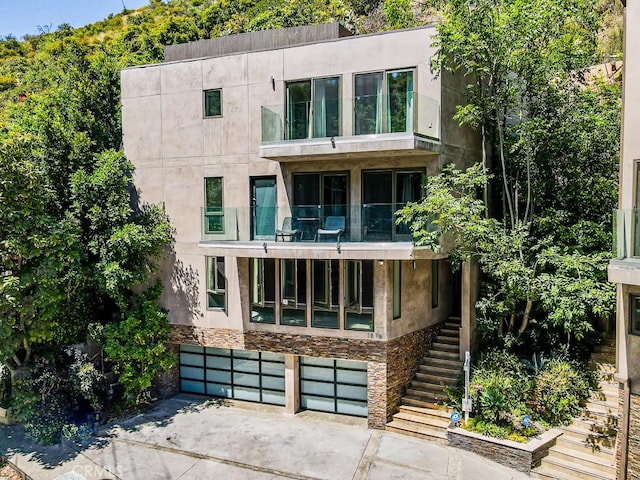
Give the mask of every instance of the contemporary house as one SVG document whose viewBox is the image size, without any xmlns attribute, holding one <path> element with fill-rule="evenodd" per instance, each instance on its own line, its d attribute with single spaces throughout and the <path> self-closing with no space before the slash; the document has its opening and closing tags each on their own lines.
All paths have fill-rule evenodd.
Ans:
<svg viewBox="0 0 640 480">
<path fill-rule="evenodd" d="M 136 166 L 135 181 L 142 202 L 164 203 L 176 230 L 175 250 L 164 266 L 164 301 L 173 327 L 171 340 L 181 361 L 170 378 L 173 390 L 280 405 L 291 413 L 304 409 L 367 417 L 370 428 L 382 428 L 390 420 L 439 328 L 442 353 L 429 381 L 436 386 L 448 368 L 459 373 L 464 352 L 472 347 L 474 282 L 471 266 L 454 276 L 444 260 L 447 252 L 415 247 L 406 225 L 396 224 L 394 211 L 421 197 L 423 181 L 449 162 L 464 168 L 479 160 L 479 137 L 454 122 L 455 106 L 463 102 L 460 78 L 431 70 L 433 26 L 354 37 L 337 23 L 244 34 L 167 47 L 165 63 L 125 69 L 122 73 L 122 113 L 125 154 Z"/>
<path fill-rule="evenodd" d="M 636 53 L 640 47 L 640 5 L 636 2 L 625 2 L 623 100 L 622 137 L 621 150 L 619 208 L 615 216 L 615 240 L 616 258 L 610 262 L 608 270 L 609 280 L 617 284 L 616 361 L 616 380 L 620 383 L 622 414 L 619 427 L 619 456 L 620 462 L 618 478 L 640 479 L 640 139 L 637 134 L 640 129 L 640 61 Z"/>
</svg>

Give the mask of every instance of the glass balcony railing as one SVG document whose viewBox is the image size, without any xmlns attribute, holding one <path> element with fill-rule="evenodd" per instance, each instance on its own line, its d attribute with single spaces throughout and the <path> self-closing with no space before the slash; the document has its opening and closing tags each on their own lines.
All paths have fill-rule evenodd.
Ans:
<svg viewBox="0 0 640 480">
<path fill-rule="evenodd" d="M 266 142 L 347 136 L 410 132 L 439 140 L 440 103 L 435 99 L 412 92 L 400 94 L 366 95 L 352 98 L 327 100 L 327 102 L 301 102 L 284 105 L 262 107 L 262 141 Z"/>
<path fill-rule="evenodd" d="M 640 209 L 616 209 L 613 214 L 613 254 L 614 258 L 622 259 L 630 257 L 640 257 Z"/>
<path fill-rule="evenodd" d="M 267 241 L 292 242 L 411 242 L 412 238 L 408 225 L 396 224 L 396 211 L 403 207 L 404 203 L 387 203 L 385 204 L 335 205 L 316 205 L 225 208 L 219 211 L 213 212 L 202 209 L 202 241 Z"/>
</svg>

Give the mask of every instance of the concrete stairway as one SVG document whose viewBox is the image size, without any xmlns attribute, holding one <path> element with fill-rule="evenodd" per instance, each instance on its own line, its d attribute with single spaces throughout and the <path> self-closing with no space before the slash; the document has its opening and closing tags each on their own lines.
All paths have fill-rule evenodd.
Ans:
<svg viewBox="0 0 640 480">
<path fill-rule="evenodd" d="M 392 421 L 386 425 L 386 430 L 427 439 L 441 443 L 446 443 L 446 430 L 449 425 L 449 411 L 443 407 L 444 402 L 448 397 L 445 390 L 447 386 L 455 385 L 462 370 L 463 362 L 459 360 L 460 318 L 450 317 L 441 328 L 428 353 L 423 359 L 399 406 L 399 412 L 394 415 Z"/>
<path fill-rule="evenodd" d="M 598 346 L 592 354 L 590 365 L 600 373 L 599 390 L 593 392 L 585 405 L 581 416 L 574 418 L 571 424 L 560 429 L 564 432 L 549 451 L 549 455 L 543 459 L 541 465 L 531 472 L 533 478 L 569 480 L 577 479 L 596 480 L 612 480 L 616 479 L 615 464 L 615 445 L 619 412 L 618 411 L 618 385 L 612 380 L 615 369 L 615 338 L 607 337 L 602 345 Z"/>
</svg>

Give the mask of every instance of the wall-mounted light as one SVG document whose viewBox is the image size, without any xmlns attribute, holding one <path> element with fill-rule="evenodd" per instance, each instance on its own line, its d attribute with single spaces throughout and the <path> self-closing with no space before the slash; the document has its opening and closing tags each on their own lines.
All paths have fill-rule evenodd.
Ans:
<svg viewBox="0 0 640 480">
<path fill-rule="evenodd" d="M 270 78 L 270 79 L 273 91 L 275 91 L 275 79 L 272 75 Z"/>
<path fill-rule="evenodd" d="M 378 260 L 378 265 L 380 265 L 380 266 L 384 265 L 384 260 Z"/>
<path fill-rule="evenodd" d="M 331 144 L 334 149 L 336 148 L 335 138 L 332 136 L 330 139 Z"/>
</svg>

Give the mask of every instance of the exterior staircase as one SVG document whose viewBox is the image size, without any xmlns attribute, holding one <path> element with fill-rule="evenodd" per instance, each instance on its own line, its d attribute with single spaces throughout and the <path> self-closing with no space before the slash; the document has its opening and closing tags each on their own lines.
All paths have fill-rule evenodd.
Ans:
<svg viewBox="0 0 640 480">
<path fill-rule="evenodd" d="M 444 402 L 448 397 L 445 390 L 447 386 L 455 385 L 462 370 L 463 362 L 459 360 L 460 319 L 452 316 L 442 326 L 427 355 L 423 359 L 414 377 L 402 398 L 398 413 L 393 416 L 393 420 L 386 425 L 386 430 L 426 439 L 445 444 L 447 443 L 446 430 L 450 423 L 448 409 L 443 408 Z"/>
<path fill-rule="evenodd" d="M 593 392 L 585 405 L 581 416 L 574 418 L 571 424 L 561 428 L 563 434 L 557 438 L 556 443 L 549 451 L 549 455 L 542 460 L 541 465 L 531 472 L 533 478 L 568 480 L 578 479 L 595 480 L 612 480 L 616 479 L 615 462 L 615 446 L 619 413 L 618 408 L 618 386 L 613 379 L 615 368 L 615 337 L 606 337 L 602 345 L 598 346 L 592 354 L 590 365 L 600 373 L 599 390 Z"/>
</svg>

